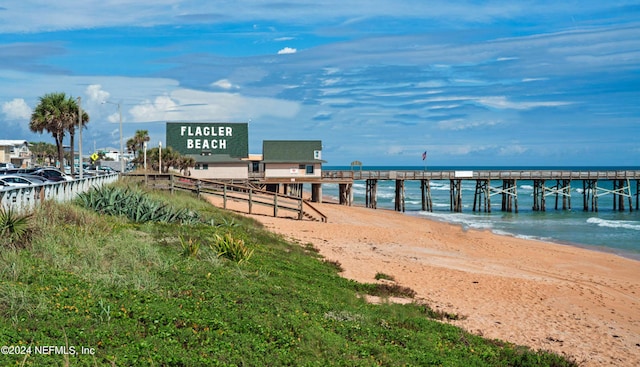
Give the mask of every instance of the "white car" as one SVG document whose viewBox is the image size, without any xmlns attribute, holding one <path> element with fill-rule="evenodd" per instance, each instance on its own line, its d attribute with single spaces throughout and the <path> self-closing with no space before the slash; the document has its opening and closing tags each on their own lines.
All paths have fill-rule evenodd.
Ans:
<svg viewBox="0 0 640 367">
<path fill-rule="evenodd" d="M 4 186 L 17 187 L 27 187 L 31 186 L 40 185 L 42 182 L 34 180 L 33 181 L 23 177 L 11 175 L 0 175 L 0 181 Z"/>
</svg>

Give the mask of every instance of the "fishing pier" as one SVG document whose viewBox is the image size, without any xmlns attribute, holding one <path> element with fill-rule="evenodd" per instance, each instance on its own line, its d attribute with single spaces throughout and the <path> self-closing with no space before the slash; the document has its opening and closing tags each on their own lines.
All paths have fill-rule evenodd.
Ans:
<svg viewBox="0 0 640 367">
<path fill-rule="evenodd" d="M 395 210 L 405 212 L 405 181 L 411 180 L 420 181 L 422 206 L 423 211 L 433 211 L 430 183 L 434 180 L 449 180 L 450 211 L 455 212 L 462 212 L 462 181 L 475 181 L 473 211 L 492 212 L 491 198 L 498 195 L 501 211 L 518 212 L 518 197 L 517 182 L 525 180 L 533 182 L 533 211 L 545 211 L 551 204 L 556 209 L 572 209 L 571 196 L 572 183 L 577 183 L 582 190 L 582 210 L 599 211 L 599 198 L 611 194 L 613 198 L 613 210 L 623 211 L 627 210 L 639 210 L 640 190 L 640 170 L 591 170 L 585 171 L 575 170 L 477 170 L 452 171 L 350 170 L 322 170 L 322 183 L 339 183 L 339 203 L 345 205 L 351 205 L 353 200 L 353 182 L 359 179 L 366 182 L 365 206 L 371 208 L 377 208 L 377 192 L 378 182 L 382 180 L 395 180 Z M 547 203 L 550 196 L 553 203 Z"/>
</svg>

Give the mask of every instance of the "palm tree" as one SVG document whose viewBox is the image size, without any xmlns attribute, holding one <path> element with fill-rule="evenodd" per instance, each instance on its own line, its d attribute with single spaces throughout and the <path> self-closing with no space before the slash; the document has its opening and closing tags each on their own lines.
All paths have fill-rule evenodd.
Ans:
<svg viewBox="0 0 640 367">
<path fill-rule="evenodd" d="M 69 132 L 70 140 L 71 170 L 72 176 L 75 172 L 74 158 L 75 158 L 74 150 L 75 144 L 75 133 L 76 127 L 83 128 L 89 121 L 89 116 L 86 112 L 82 111 L 82 125 L 83 126 L 79 127 L 78 115 L 79 111 L 79 107 L 75 99 L 69 97 L 67 100 L 67 110 L 69 114 L 69 119 L 67 120 L 67 124 L 66 128 Z M 82 152 L 80 152 L 79 165 L 83 164 L 82 163 Z"/>
<path fill-rule="evenodd" d="M 77 126 L 78 114 L 78 106 L 74 99 L 61 92 L 57 92 L 46 94 L 39 98 L 39 103 L 32 114 L 30 122 L 30 129 L 35 132 L 41 133 L 45 130 L 52 134 L 56 144 L 59 168 L 63 170 L 63 139 L 67 130 L 72 131 L 71 126 Z M 90 118 L 83 113 L 83 125 Z M 73 137 L 71 142 L 73 154 Z M 69 135 L 74 135 L 74 132 Z"/>
<path fill-rule="evenodd" d="M 137 153 L 136 160 L 137 163 L 144 163 L 142 158 L 144 149 L 144 143 L 150 141 L 148 130 L 137 130 L 135 134 L 132 138 L 127 141 L 127 146 L 132 148 L 130 149 L 135 153 Z"/>
<path fill-rule="evenodd" d="M 196 160 L 192 157 L 188 157 L 183 155 L 181 156 L 180 156 L 177 162 L 177 167 L 182 173 L 182 174 L 186 176 L 189 175 L 189 168 L 194 168 L 196 164 Z"/>
<path fill-rule="evenodd" d="M 52 144 L 44 142 L 30 142 L 30 149 L 34 157 L 35 157 L 34 161 L 38 164 L 43 165 L 51 164 L 52 157 L 56 156 L 56 147 Z"/>
</svg>

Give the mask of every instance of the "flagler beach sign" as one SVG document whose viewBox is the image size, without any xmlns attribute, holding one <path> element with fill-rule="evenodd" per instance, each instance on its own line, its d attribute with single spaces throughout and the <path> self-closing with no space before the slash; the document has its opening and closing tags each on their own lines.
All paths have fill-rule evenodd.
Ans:
<svg viewBox="0 0 640 367">
<path fill-rule="evenodd" d="M 182 154 L 206 155 L 221 154 L 236 158 L 243 158 L 248 156 L 248 123 L 168 123 L 166 125 L 166 135 L 167 145 L 172 147 L 177 150 Z"/>
</svg>

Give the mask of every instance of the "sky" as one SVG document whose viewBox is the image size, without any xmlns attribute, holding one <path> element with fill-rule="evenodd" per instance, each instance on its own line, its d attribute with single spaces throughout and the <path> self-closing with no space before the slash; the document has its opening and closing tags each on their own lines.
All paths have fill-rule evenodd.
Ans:
<svg viewBox="0 0 640 367">
<path fill-rule="evenodd" d="M 149 130 L 151 148 L 165 142 L 165 122 L 249 122 L 249 153 L 261 153 L 263 140 L 322 140 L 325 165 L 348 165 L 356 159 L 366 165 L 471 166 L 640 166 L 640 1 L 612 0 L 559 1 L 335 0 L 314 1 L 264 0 L 83 0 L 9 0 L 0 3 L 0 138 L 53 142 L 51 135 L 30 132 L 29 119 L 41 96 L 57 91 L 80 99 L 91 120 L 83 134 L 84 155 L 101 148 L 120 146 L 119 104 L 125 141 L 140 129 Z"/>
</svg>

